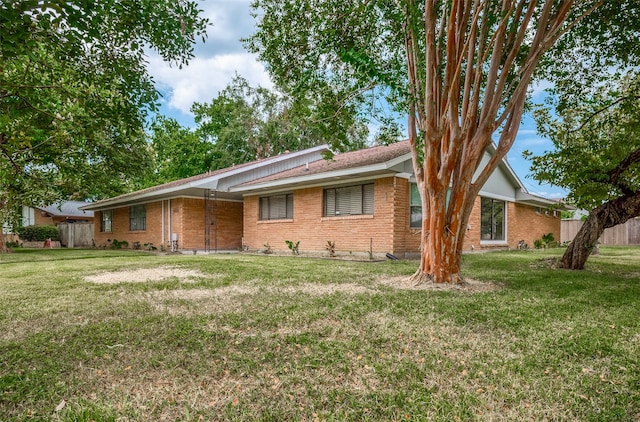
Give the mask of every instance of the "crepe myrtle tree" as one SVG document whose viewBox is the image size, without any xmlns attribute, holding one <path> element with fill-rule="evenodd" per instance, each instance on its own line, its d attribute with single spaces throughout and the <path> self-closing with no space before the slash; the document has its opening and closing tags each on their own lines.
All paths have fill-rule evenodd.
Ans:
<svg viewBox="0 0 640 422">
<path fill-rule="evenodd" d="M 527 101 L 527 91 L 533 79 L 546 64 L 553 71 L 553 60 L 542 61 L 561 38 L 567 38 L 564 49 L 569 49 L 571 40 L 577 40 L 574 45 L 593 45 L 591 39 L 608 39 L 615 36 L 628 37 L 631 27 L 615 35 L 605 21 L 625 10 L 624 6 L 637 8 L 636 1 L 610 2 L 594 0 L 476 0 L 462 1 L 424 0 L 324 0 L 255 0 L 253 6 L 257 22 L 257 32 L 245 42 L 264 61 L 276 84 L 287 87 L 287 91 L 305 93 L 327 84 L 340 91 L 343 104 L 356 104 L 374 114 L 389 108 L 407 116 L 407 126 L 417 184 L 421 195 L 423 216 L 420 265 L 413 277 L 417 282 L 459 282 L 461 257 L 465 232 L 475 200 L 481 188 L 512 147 Z M 487 163 L 480 167 L 483 155 L 493 141 L 496 145 L 495 152 Z M 629 21 L 621 18 L 618 25 L 624 26 Z M 447 192 L 450 188 L 451 196 L 447 206 Z M 375 107 L 381 101 L 388 107 Z"/>
<path fill-rule="evenodd" d="M 0 159 L 0 224 L 15 219 L 14 211 L 20 205 L 41 205 L 62 198 L 98 198 L 122 192 L 146 169 L 150 159 L 143 131 L 148 111 L 155 110 L 158 96 L 146 67 L 148 50 L 155 50 L 164 59 L 177 66 L 183 66 L 192 57 L 195 38 L 204 37 L 208 21 L 201 18 L 195 0 L 105 0 L 97 2 L 86 0 L 15 0 L 0 3 Z M 0 253 L 7 250 L 0 235 Z"/>
<path fill-rule="evenodd" d="M 553 141 L 554 149 L 539 156 L 528 155 L 532 162 L 532 174 L 536 180 L 557 185 L 569 191 L 568 199 L 580 208 L 590 210 L 589 215 L 561 258 L 561 267 L 569 269 L 583 269 L 590 254 L 605 229 L 624 223 L 631 218 L 640 216 L 640 73 L 631 73 L 616 81 L 599 86 L 582 94 L 580 101 L 574 100 L 574 104 L 566 104 L 562 97 L 555 100 L 553 106 L 539 110 L 536 114 L 539 132 Z"/>
</svg>

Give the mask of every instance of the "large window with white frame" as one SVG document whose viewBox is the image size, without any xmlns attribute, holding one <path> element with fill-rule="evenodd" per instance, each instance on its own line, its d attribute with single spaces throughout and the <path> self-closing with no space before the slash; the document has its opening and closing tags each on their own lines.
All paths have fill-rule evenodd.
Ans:
<svg viewBox="0 0 640 422">
<path fill-rule="evenodd" d="M 146 230 L 146 205 L 137 205 L 129 207 L 129 231 L 142 231 Z"/>
<path fill-rule="evenodd" d="M 506 209 L 506 205 L 504 201 L 482 197 L 481 200 L 481 241 L 505 241 L 505 224 L 506 220 L 505 215 Z"/>
<path fill-rule="evenodd" d="M 268 220 L 289 219 L 293 219 L 293 193 L 283 194 L 260 197 L 260 207 L 259 214 L 260 220 Z"/>
<path fill-rule="evenodd" d="M 108 233 L 112 232 L 112 228 L 113 210 L 105 210 L 101 212 L 101 220 L 100 231 Z"/>
<path fill-rule="evenodd" d="M 342 187 L 334 188 L 328 188 L 324 190 L 324 211 L 323 215 L 328 217 L 335 216 L 364 215 L 373 215 L 374 211 L 374 183 L 365 184 Z"/>
</svg>

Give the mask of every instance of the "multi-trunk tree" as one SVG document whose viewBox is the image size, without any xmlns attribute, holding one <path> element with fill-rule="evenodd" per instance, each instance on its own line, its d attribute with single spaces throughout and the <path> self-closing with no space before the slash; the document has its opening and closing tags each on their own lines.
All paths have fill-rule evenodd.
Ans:
<svg viewBox="0 0 640 422">
<path fill-rule="evenodd" d="M 540 133 L 552 139 L 555 149 L 540 156 L 531 157 L 533 176 L 541 182 L 551 183 L 569 190 L 568 199 L 581 208 L 591 211 L 561 259 L 561 266 L 568 269 L 583 269 L 590 254 L 605 229 L 625 222 L 640 215 L 640 75 L 634 73 L 626 76 L 616 84 L 607 83 L 595 88 L 595 92 L 586 91 L 579 100 L 566 105 L 562 99 L 557 99 L 553 110 L 540 110 L 536 116 Z"/>
<path fill-rule="evenodd" d="M 290 92 L 313 92 L 317 86 L 329 85 L 340 91 L 344 104 L 372 105 L 372 114 L 381 99 L 396 111 L 405 114 L 416 179 L 422 198 L 423 221 L 421 262 L 414 277 L 417 281 L 458 282 L 464 236 L 475 200 L 481 188 L 513 145 L 527 100 L 527 91 L 544 56 L 560 38 L 577 29 L 592 14 L 608 2 L 593 0 L 471 0 L 467 1 L 435 0 L 376 0 L 364 1 L 256 0 L 253 4 L 258 21 L 256 34 L 247 40 L 247 46 L 264 60 L 278 85 L 288 87 Z M 594 21 L 592 37 L 607 33 L 614 37 L 600 21 Z M 483 155 L 493 141 L 496 145 L 495 152 L 487 163 L 480 168 Z M 638 7 L 631 0 L 617 6 L 623 6 Z M 450 188 L 451 194 L 449 203 L 446 194 Z"/>
<path fill-rule="evenodd" d="M 98 2 L 85 0 L 16 0 L 0 3 L 0 172 L 0 226 L 12 219 L 18 206 L 50 204 L 61 198 L 97 198 L 121 192 L 146 170 L 149 156 L 143 130 L 148 110 L 153 110 L 158 96 L 146 68 L 146 49 L 154 49 L 165 59 L 177 65 L 184 64 L 193 56 L 194 38 L 205 34 L 207 20 L 199 17 L 196 1 L 103 0 Z M 0 237 L 0 252 L 6 251 L 2 235 Z"/>
</svg>

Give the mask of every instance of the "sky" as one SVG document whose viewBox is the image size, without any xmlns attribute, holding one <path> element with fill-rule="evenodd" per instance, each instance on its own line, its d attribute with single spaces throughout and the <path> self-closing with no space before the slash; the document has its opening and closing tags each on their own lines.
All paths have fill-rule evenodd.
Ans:
<svg viewBox="0 0 640 422">
<path fill-rule="evenodd" d="M 195 56 L 188 65 L 181 68 L 164 63 L 158 55 L 150 53 L 149 60 L 149 70 L 162 94 L 160 114 L 176 119 L 184 127 L 195 127 L 193 116 L 190 112 L 191 105 L 195 102 L 210 102 L 232 79 L 236 73 L 247 79 L 251 86 L 262 86 L 270 89 L 273 85 L 263 64 L 258 61 L 255 55 L 248 53 L 241 42 L 242 38 L 250 36 L 255 31 L 255 20 L 251 15 L 250 0 L 204 0 L 199 3 L 204 15 L 212 24 L 208 31 L 208 36 L 204 44 L 200 41 L 195 48 Z M 567 193 L 558 187 L 539 184 L 530 177 L 529 162 L 522 157 L 523 151 L 528 150 L 537 155 L 553 148 L 551 141 L 537 134 L 535 124 L 531 116 L 525 116 L 521 125 L 514 145 L 507 157 L 509 163 L 528 191 L 533 194 L 551 198 L 563 198 Z M 533 102 L 542 102 L 544 86 L 534 86 L 533 91 Z"/>
</svg>

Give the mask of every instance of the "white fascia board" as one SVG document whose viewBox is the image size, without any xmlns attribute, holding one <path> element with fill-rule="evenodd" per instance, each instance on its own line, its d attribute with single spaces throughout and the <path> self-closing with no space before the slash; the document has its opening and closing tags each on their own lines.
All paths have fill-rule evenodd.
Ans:
<svg viewBox="0 0 640 422">
<path fill-rule="evenodd" d="M 509 202 L 516 202 L 516 198 L 514 197 L 507 196 L 493 193 L 484 191 L 481 190 L 478 194 L 478 196 Z"/>
<path fill-rule="evenodd" d="M 365 182 L 371 182 L 378 179 L 393 176 L 397 176 L 397 174 L 391 173 L 385 173 L 383 174 L 379 174 L 343 179 L 338 179 L 334 180 L 324 179 L 319 180 L 314 183 L 305 183 L 303 186 L 291 185 L 286 184 L 279 187 L 275 187 L 267 189 L 258 189 L 250 191 L 246 191 L 242 193 L 243 197 L 249 197 L 258 195 L 263 196 L 276 194 L 280 194 L 284 192 L 292 192 L 299 189 L 303 189 L 319 187 L 328 188 L 334 186 L 345 186 L 359 184 Z"/>
<path fill-rule="evenodd" d="M 185 185 L 174 186 L 174 187 L 156 190 L 137 195 L 133 195 L 122 198 L 116 198 L 103 200 L 98 203 L 94 203 L 78 208 L 84 210 L 93 210 L 108 209 L 119 204 L 133 201 L 138 202 L 145 202 L 144 199 L 160 195 L 164 195 L 178 191 L 191 186 Z"/>
<path fill-rule="evenodd" d="M 516 191 L 516 202 L 521 202 L 530 204 L 534 204 L 542 206 L 559 206 L 564 209 L 567 206 L 561 202 L 554 200 L 549 199 L 539 196 L 530 194 L 524 190 Z"/>
<path fill-rule="evenodd" d="M 329 149 L 327 144 L 277 156 L 261 162 L 229 170 L 229 171 L 198 180 L 187 183 L 137 195 L 132 195 L 122 199 L 115 198 L 102 202 L 95 208 L 91 204 L 79 208 L 85 210 L 110 208 L 122 202 L 141 201 L 147 198 L 160 195 L 164 195 L 179 191 L 186 188 L 216 189 L 220 179 L 245 172 L 254 170 L 261 167 L 292 158 L 311 154 Z"/>
<path fill-rule="evenodd" d="M 406 161 L 408 161 L 412 160 L 412 156 L 411 153 L 408 153 L 390 160 L 384 164 L 388 167 L 386 168 L 390 168 Z"/>
<path fill-rule="evenodd" d="M 309 175 L 304 175 L 282 179 L 253 184 L 246 186 L 230 187 L 228 192 L 241 192 L 279 187 L 283 185 L 305 183 L 311 183 L 326 179 L 348 176 L 354 174 L 359 174 L 369 172 L 374 172 L 388 169 L 411 158 L 410 153 L 395 158 L 386 162 L 366 166 L 350 168 L 313 174 Z"/>
<path fill-rule="evenodd" d="M 191 183 L 189 187 L 200 188 L 216 189 L 220 179 L 255 170 L 269 165 L 301 156 L 308 155 L 327 150 L 329 150 L 328 145 L 324 144 L 319 146 L 276 156 L 260 162 L 234 169 L 233 168 L 226 172 L 216 175 L 215 184 L 210 184 L 210 181 L 206 179 Z"/>
<path fill-rule="evenodd" d="M 246 186 L 230 187 L 228 192 L 241 192 L 253 190 L 258 190 L 278 187 L 289 184 L 310 183 L 337 177 L 342 177 L 361 173 L 378 171 L 387 169 L 386 163 L 381 163 L 373 165 L 339 170 L 299 176 L 253 184 Z"/>
</svg>

